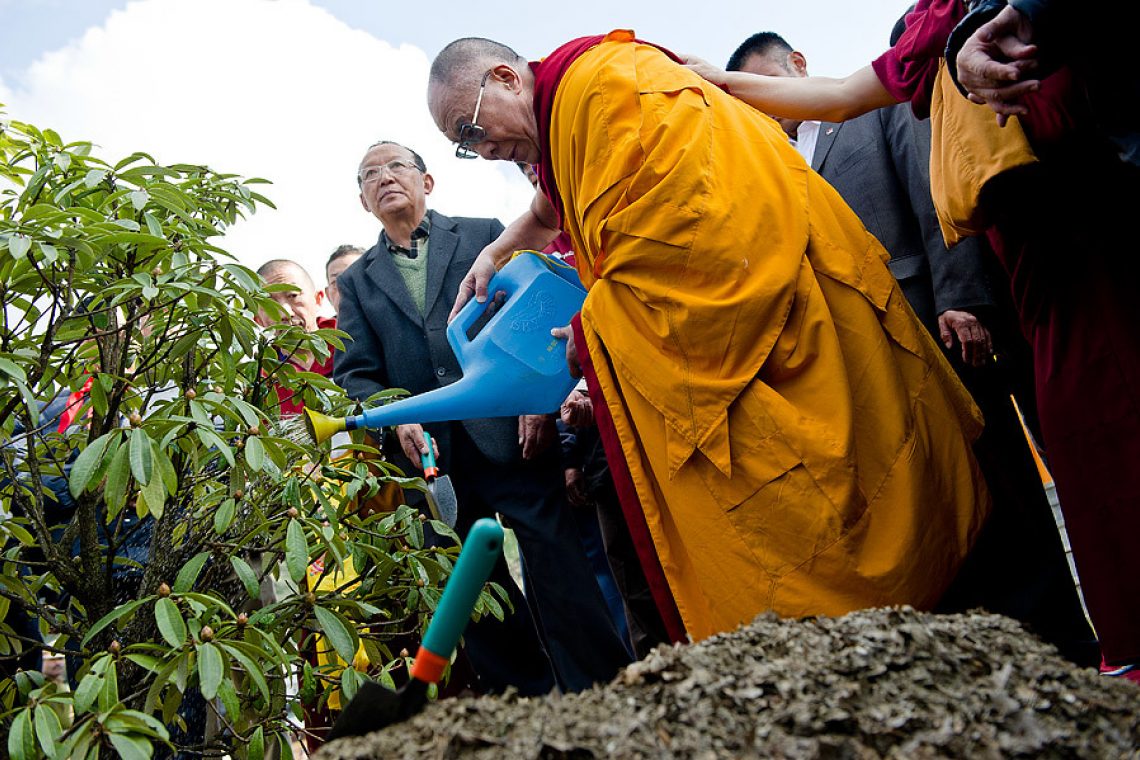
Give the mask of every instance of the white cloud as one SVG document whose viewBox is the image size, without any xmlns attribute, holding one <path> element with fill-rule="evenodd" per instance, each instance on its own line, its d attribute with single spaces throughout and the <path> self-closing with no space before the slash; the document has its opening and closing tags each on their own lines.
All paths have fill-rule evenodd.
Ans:
<svg viewBox="0 0 1140 760">
<path fill-rule="evenodd" d="M 234 227 L 221 244 L 253 268 L 271 257 L 293 258 L 308 268 L 320 284 L 325 257 L 340 243 L 373 244 L 380 224 L 360 207 L 354 179 L 356 166 L 367 145 L 382 138 L 406 143 L 422 154 L 437 183 L 428 205 L 450 215 L 497 216 L 507 223 L 525 208 L 532 191 L 513 166 L 455 159 L 451 145 L 437 132 L 424 105 L 429 60 L 421 50 L 405 45 L 398 48 L 349 26 L 304 0 L 140 0 L 110 14 L 102 26 L 92 28 L 71 45 L 43 56 L 14 81 L 0 82 L 0 102 L 7 103 L 8 117 L 56 129 L 66 140 L 89 139 L 101 146 L 101 154 L 113 159 L 144 149 L 162 162 L 205 163 L 220 170 L 274 180 L 264 191 L 277 205 Z"/>
</svg>

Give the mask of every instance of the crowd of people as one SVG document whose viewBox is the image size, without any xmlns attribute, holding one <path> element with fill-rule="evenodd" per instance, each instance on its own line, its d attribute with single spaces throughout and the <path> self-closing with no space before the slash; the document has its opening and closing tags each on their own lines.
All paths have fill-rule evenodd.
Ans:
<svg viewBox="0 0 1140 760">
<path fill-rule="evenodd" d="M 459 157 L 515 161 L 537 188 L 530 210 L 505 227 L 496 219 L 449 217 L 426 207 L 435 180 L 414 148 L 384 140 L 366 148 L 356 173 L 362 207 L 379 221 L 379 240 L 368 250 L 341 245 L 328 260 L 326 294 L 350 342 L 319 370 L 360 401 L 391 386 L 421 394 L 457 380 L 461 370 L 444 337 L 448 320 L 470 299 L 486 300 L 488 280 L 516 249 L 544 249 L 573 263 L 589 293 L 578 317 L 552 334 L 564 340 L 571 371 L 586 380 L 556 414 L 398 426 L 383 437 L 385 455 L 409 473 L 419 470 L 427 430 L 457 490 L 460 534 L 479 517 L 499 515 L 519 536 L 523 590 L 498 566 L 493 577 L 511 591 L 514 614 L 472 625 L 464 646 L 477 689 L 535 694 L 586 689 L 659 643 L 700 639 L 745 623 L 762 611 L 802 617 L 896 603 L 949 612 L 981 607 L 1017 618 L 1077 664 L 1133 680 L 1140 678 L 1140 558 L 1129 549 L 1140 529 L 1140 340 L 1140 280 L 1128 226 L 1139 192 L 1135 79 L 1097 68 L 1069 40 L 1095 23 L 1067 3 L 1044 0 L 921 0 L 897 23 L 888 51 L 854 75 L 838 80 L 809 76 L 807 56 L 773 31 L 749 36 L 721 67 L 663 49 L 622 30 L 570 42 L 529 64 L 507 45 L 481 38 L 459 39 L 440 51 L 431 68 L 427 107 Z M 310 276 L 294 263 L 275 259 L 259 270 L 267 282 L 292 282 L 299 292 L 274 295 L 309 329 L 316 329 L 319 294 Z M 1085 613 L 1042 480 L 1046 466 L 1054 477 L 1089 615 Z"/>
</svg>

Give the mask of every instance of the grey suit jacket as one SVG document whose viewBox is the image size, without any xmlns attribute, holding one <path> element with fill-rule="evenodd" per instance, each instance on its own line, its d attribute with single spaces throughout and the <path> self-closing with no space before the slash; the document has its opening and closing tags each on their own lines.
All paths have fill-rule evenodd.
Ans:
<svg viewBox="0 0 1140 760">
<path fill-rule="evenodd" d="M 335 353 L 333 379 L 353 398 L 362 400 L 386 388 L 403 388 L 416 395 L 457 381 L 463 374 L 446 338 L 447 317 L 455 301 L 460 283 L 479 252 L 505 229 L 498 220 L 478 218 L 450 218 L 431 210 L 431 230 L 428 252 L 425 315 L 421 315 L 385 246 L 378 242 L 338 278 L 341 300 L 337 327 L 352 336 L 344 351 Z M 504 464 L 522 459 L 518 439 L 518 418 L 470 419 L 461 422 L 483 454 L 493 461 Z M 452 423 L 433 423 L 424 426 L 437 439 L 441 452 L 440 465 L 445 472 L 451 469 L 450 460 Z M 409 473 L 409 463 L 393 440 L 387 440 L 384 445 L 389 458 Z"/>
<path fill-rule="evenodd" d="M 978 310 L 992 305 L 994 300 L 985 264 L 983 242 L 973 239 L 961 242 L 949 251 L 945 247 L 931 199 L 929 175 L 930 132 L 929 122 L 915 119 L 906 104 L 880 109 L 843 123 L 821 123 L 812 166 L 834 187 L 891 255 L 889 266 L 916 314 L 937 336 L 937 316 L 949 309 Z"/>
</svg>

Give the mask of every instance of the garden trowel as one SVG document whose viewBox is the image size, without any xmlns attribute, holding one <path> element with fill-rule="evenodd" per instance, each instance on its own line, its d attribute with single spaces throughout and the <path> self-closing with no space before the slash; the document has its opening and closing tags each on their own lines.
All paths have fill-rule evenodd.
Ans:
<svg viewBox="0 0 1140 760">
<path fill-rule="evenodd" d="M 434 519 L 444 522 L 450 528 L 454 528 L 457 520 L 457 500 L 455 491 L 449 476 L 445 475 L 440 476 L 434 453 L 433 439 L 425 429 L 423 435 L 427 452 L 421 455 L 424 477 L 428 485 L 426 496 L 429 509 Z"/>
<path fill-rule="evenodd" d="M 370 680 L 365 681 L 336 721 L 328 740 L 351 736 L 360 736 L 404 720 L 420 711 L 427 701 L 428 686 L 440 681 L 468 621 L 480 593 L 502 551 L 503 529 L 494 519 L 483 518 L 476 521 L 464 541 L 462 550 L 446 585 L 410 670 L 408 683 L 397 691 L 390 690 Z"/>
</svg>

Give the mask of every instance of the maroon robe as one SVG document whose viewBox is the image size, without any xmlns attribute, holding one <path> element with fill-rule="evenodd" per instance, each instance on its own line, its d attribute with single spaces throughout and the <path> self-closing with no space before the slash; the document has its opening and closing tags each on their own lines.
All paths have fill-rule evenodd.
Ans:
<svg viewBox="0 0 1140 760">
<path fill-rule="evenodd" d="M 1023 331 L 1032 347 L 1041 429 L 1087 604 L 1107 663 L 1140 661 L 1140 552 L 1134 547 L 1140 534 L 1140 253 L 1133 228 L 1140 201 L 1140 173 L 1118 160 L 1112 147 L 1098 138 L 1081 82 L 1064 69 L 1044 80 L 1039 91 L 1026 100 L 1030 113 L 1019 119 L 1041 163 L 1000 176 L 986 187 L 982 200 L 993 223 L 986 235 L 1008 274 Z M 935 73 L 949 34 L 966 11 L 961 0 L 920 0 L 907 19 L 907 28 L 894 47 L 872 64 L 885 89 L 901 101 L 910 101 L 917 116 L 928 116 Z"/>
</svg>

